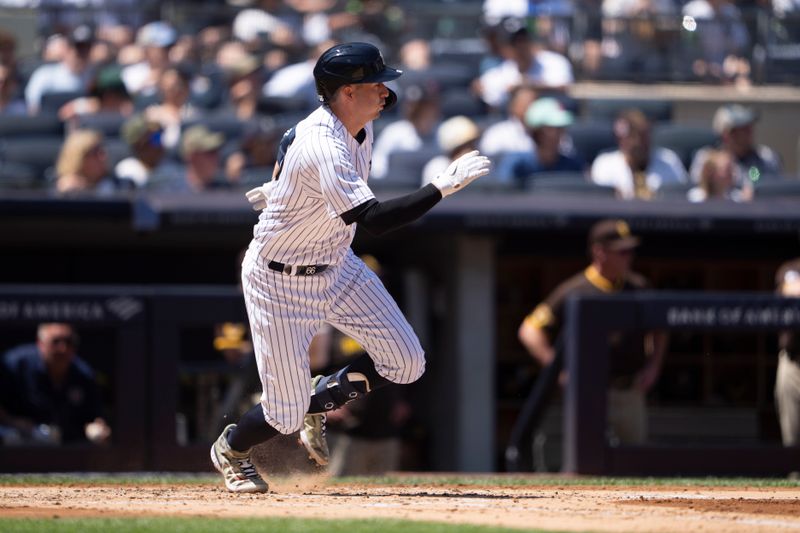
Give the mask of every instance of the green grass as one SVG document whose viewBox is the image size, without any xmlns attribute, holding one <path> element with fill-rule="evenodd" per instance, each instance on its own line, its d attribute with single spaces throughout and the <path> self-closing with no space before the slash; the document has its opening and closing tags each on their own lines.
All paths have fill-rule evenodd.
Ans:
<svg viewBox="0 0 800 533">
<path fill-rule="evenodd" d="M 0 530 L 4 533 L 37 533 L 51 531 L 62 533 L 105 533 L 111 531 L 115 533 L 159 533 L 163 532 L 188 533 L 248 533 L 252 532 L 301 533 L 373 533 L 377 531 L 384 533 L 516 533 L 523 531 L 531 533 L 556 533 L 549 530 L 526 530 L 467 525 L 454 525 L 430 522 L 420 522 L 396 520 L 309 520 L 276 518 L 254 519 L 233 519 L 177 518 L 102 519 L 74 519 L 70 518 L 36 519 L 0 519 Z"/>
<path fill-rule="evenodd" d="M 528 486 L 587 486 L 634 486 L 731 487 L 775 488 L 785 487 L 800 488 L 800 481 L 781 478 L 707 477 L 688 478 L 620 477 L 601 477 L 524 474 L 452 474 L 448 475 L 426 474 L 409 474 L 380 477 L 332 478 L 326 482 L 331 485 L 363 484 L 384 486 L 389 485 L 410 486 L 419 485 L 444 486 L 456 485 L 477 487 L 484 486 L 518 488 Z M 71 485 L 95 485 L 100 484 L 121 486 L 182 484 L 191 485 L 220 485 L 220 478 L 215 474 L 167 473 L 125 473 L 121 474 L 89 473 L 85 474 L 0 474 L 0 486 Z"/>
</svg>

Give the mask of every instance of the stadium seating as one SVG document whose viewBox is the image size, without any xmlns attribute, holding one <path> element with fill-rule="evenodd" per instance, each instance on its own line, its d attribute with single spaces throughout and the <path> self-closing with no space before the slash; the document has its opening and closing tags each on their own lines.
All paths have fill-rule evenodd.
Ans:
<svg viewBox="0 0 800 533">
<path fill-rule="evenodd" d="M 43 179 L 47 169 L 55 165 L 64 139 L 60 136 L 44 136 L 40 137 L 20 138 L 7 138 L 0 140 L 0 160 L 6 163 L 16 163 L 28 166 L 38 178 Z"/>
<path fill-rule="evenodd" d="M 59 136 L 63 134 L 64 128 L 63 124 L 55 115 L 49 114 L 42 114 L 34 116 L 3 116 L 0 122 L 0 138 L 5 138 L 9 137 L 14 138 L 52 136 Z"/>
<path fill-rule="evenodd" d="M 369 182 L 370 186 L 377 189 L 412 188 L 416 188 L 420 187 L 422 180 L 422 172 L 427 162 L 440 153 L 438 149 L 422 148 L 424 149 L 413 151 L 397 151 L 390 154 L 388 167 L 390 170 L 384 179 L 371 179 Z"/>
<path fill-rule="evenodd" d="M 785 179 L 763 179 L 759 181 L 755 188 L 754 195 L 754 200 L 765 199 L 790 199 L 796 202 L 800 197 L 800 180 L 787 178 Z"/>
<path fill-rule="evenodd" d="M 652 133 L 652 145 L 672 149 L 680 158 L 684 166 L 688 169 L 695 154 L 702 147 L 715 144 L 719 136 L 712 130 L 710 126 L 674 123 L 655 124 Z"/>
<path fill-rule="evenodd" d="M 567 131 L 572 141 L 576 153 L 581 156 L 587 165 L 591 164 L 594 159 L 600 152 L 617 148 L 617 143 L 613 131 L 613 126 L 611 121 L 595 121 L 591 122 L 577 122 L 570 126 Z"/>
<path fill-rule="evenodd" d="M 659 122 L 670 121 L 672 118 L 673 107 L 671 102 L 659 100 L 650 100 L 612 99 L 598 98 L 584 101 L 584 116 L 589 120 L 599 121 L 606 120 L 614 120 L 621 111 L 628 109 L 639 109 L 651 122 Z"/>
<path fill-rule="evenodd" d="M 30 166 L 19 163 L 11 162 L 0 162 L 0 190 L 19 189 L 33 189 L 40 186 L 40 181 L 37 177 L 36 172 Z"/>
<path fill-rule="evenodd" d="M 590 181 L 581 173 L 561 172 L 553 172 L 551 173 L 538 173 L 525 181 L 524 187 L 527 192 L 537 195 L 562 195 L 562 194 L 612 198 L 616 197 L 616 190 L 612 187 L 598 185 Z"/>
<path fill-rule="evenodd" d="M 67 92 L 54 92 L 44 93 L 41 98 L 39 114 L 47 115 L 55 115 L 63 105 L 77 98 L 86 96 L 85 91 L 69 91 Z"/>
<path fill-rule="evenodd" d="M 96 114 L 80 115 L 77 120 L 77 126 L 80 128 L 92 129 L 100 132 L 105 136 L 111 138 L 118 138 L 120 135 L 120 130 L 126 119 L 126 117 L 116 113 L 98 113 Z"/>
</svg>

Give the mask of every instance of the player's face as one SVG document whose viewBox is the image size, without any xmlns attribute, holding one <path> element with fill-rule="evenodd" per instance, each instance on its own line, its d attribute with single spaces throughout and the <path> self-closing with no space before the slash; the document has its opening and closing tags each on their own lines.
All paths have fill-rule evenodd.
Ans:
<svg viewBox="0 0 800 533">
<path fill-rule="evenodd" d="M 38 339 L 38 346 L 43 359 L 46 365 L 57 370 L 62 370 L 69 366 L 75 354 L 75 350 L 76 338 L 71 328 L 65 324 L 51 324 L 43 328 Z"/>
<path fill-rule="evenodd" d="M 389 94 L 388 88 L 382 83 L 366 83 L 362 84 L 353 84 L 353 98 L 356 110 L 364 115 L 367 120 L 373 120 L 379 116 L 385 104 L 385 100 Z"/>
</svg>

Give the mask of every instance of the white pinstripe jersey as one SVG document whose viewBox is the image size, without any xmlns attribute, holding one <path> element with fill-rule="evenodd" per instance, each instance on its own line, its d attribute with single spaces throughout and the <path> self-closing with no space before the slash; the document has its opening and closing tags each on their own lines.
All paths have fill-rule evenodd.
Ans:
<svg viewBox="0 0 800 533">
<path fill-rule="evenodd" d="M 251 248 L 256 245 L 259 256 L 263 259 L 294 265 L 339 264 L 348 250 L 355 235 L 355 224 L 348 226 L 341 220 L 340 215 L 375 197 L 367 183 L 372 152 L 373 132 L 371 121 L 365 128 L 366 136 L 361 144 L 349 134 L 343 124 L 327 106 L 321 106 L 296 125 L 296 138 L 287 151 L 280 176 L 270 190 L 267 206 L 262 212 L 254 229 L 254 238 Z"/>
</svg>

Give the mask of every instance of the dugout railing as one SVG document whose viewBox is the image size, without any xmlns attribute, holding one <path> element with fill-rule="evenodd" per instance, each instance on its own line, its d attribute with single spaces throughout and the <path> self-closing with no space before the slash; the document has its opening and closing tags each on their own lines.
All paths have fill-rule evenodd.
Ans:
<svg viewBox="0 0 800 533">
<path fill-rule="evenodd" d="M 598 475 L 784 475 L 800 468 L 800 447 L 783 447 L 778 444 L 714 446 L 690 444 L 679 446 L 672 445 L 610 446 L 606 438 L 606 398 L 608 367 L 608 335 L 613 331 L 658 330 L 776 331 L 800 328 L 800 300 L 783 298 L 761 293 L 643 293 L 636 294 L 574 298 L 567 302 L 564 341 L 565 367 L 569 375 L 564 400 L 564 415 L 563 472 Z"/>
</svg>

